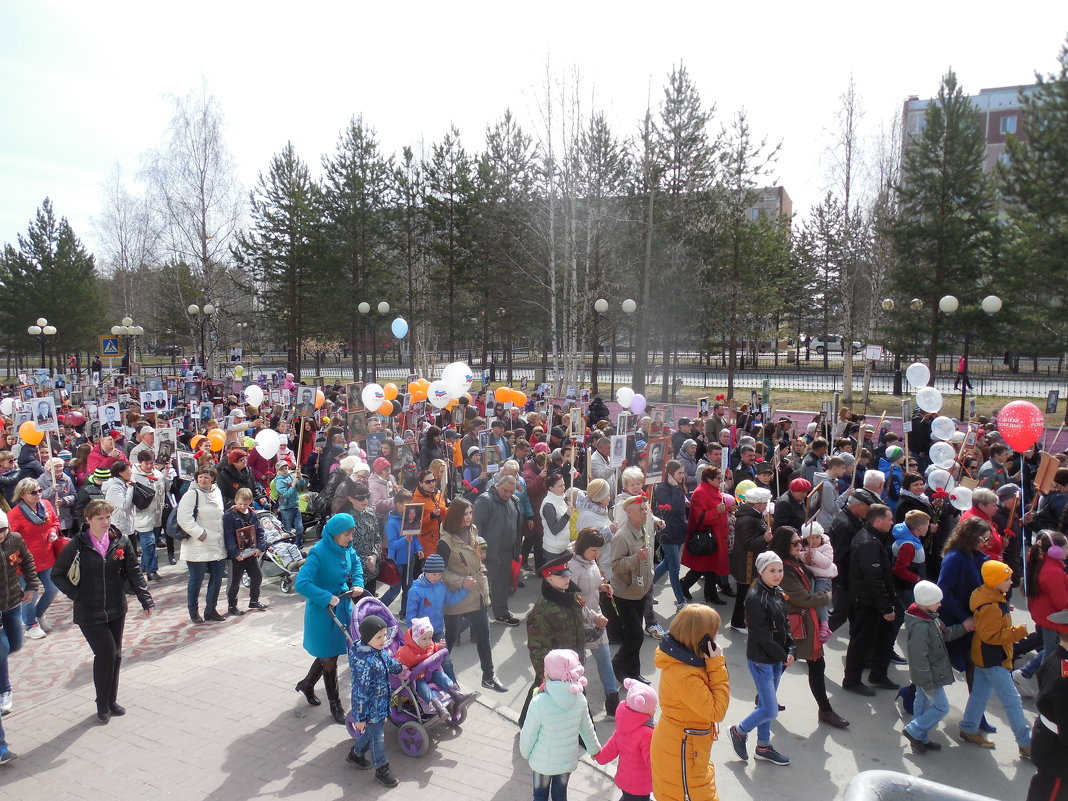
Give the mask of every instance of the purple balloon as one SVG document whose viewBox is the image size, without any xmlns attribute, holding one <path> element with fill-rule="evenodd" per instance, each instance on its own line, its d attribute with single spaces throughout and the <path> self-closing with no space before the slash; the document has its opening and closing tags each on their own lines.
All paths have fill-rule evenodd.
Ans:
<svg viewBox="0 0 1068 801">
<path fill-rule="evenodd" d="M 641 414 L 645 411 L 647 403 L 646 398 L 641 394 L 635 394 L 630 406 L 630 411 L 634 414 Z"/>
</svg>

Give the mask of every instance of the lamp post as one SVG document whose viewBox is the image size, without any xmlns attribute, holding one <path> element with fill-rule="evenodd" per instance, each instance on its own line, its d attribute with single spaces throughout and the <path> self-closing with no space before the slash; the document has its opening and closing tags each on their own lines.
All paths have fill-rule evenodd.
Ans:
<svg viewBox="0 0 1068 801">
<path fill-rule="evenodd" d="M 958 375 L 961 390 L 960 419 L 965 421 L 966 391 L 970 384 L 968 376 L 970 339 L 972 334 L 972 327 L 977 321 L 974 315 L 974 310 L 965 310 L 965 313 L 972 312 L 971 319 L 965 318 L 963 359 L 963 369 Z M 980 308 L 989 318 L 999 312 L 1004 304 L 997 295 L 988 295 L 980 302 Z M 952 295 L 945 295 L 939 301 L 939 310 L 946 315 L 951 315 L 961 310 L 959 299 Z"/>
<path fill-rule="evenodd" d="M 130 376 L 132 366 L 134 359 L 133 349 L 135 346 L 134 340 L 144 334 L 144 329 L 140 326 L 135 325 L 133 319 L 129 317 L 123 317 L 119 325 L 112 326 L 111 331 L 112 335 L 121 337 L 123 341 L 124 356 L 123 359 L 126 364 L 126 374 Z"/>
<path fill-rule="evenodd" d="M 54 337 L 57 333 L 56 327 L 48 323 L 47 319 L 42 317 L 37 319 L 35 324 L 28 327 L 27 331 L 32 336 L 36 337 L 41 350 L 41 368 L 46 369 L 46 350 L 49 337 Z"/>
<path fill-rule="evenodd" d="M 615 398 L 615 379 L 617 351 L 616 342 L 616 337 L 620 320 L 612 322 L 611 361 L 611 396 Z M 620 305 L 622 311 L 624 315 L 623 319 L 629 318 L 636 310 L 637 306 L 635 301 L 628 298 L 623 301 Z M 602 298 L 598 298 L 593 305 L 596 312 L 603 315 L 607 315 L 610 305 L 608 301 Z"/>
<path fill-rule="evenodd" d="M 201 365 L 205 372 L 206 376 L 210 375 L 206 361 L 205 331 L 210 322 L 212 315 L 216 312 L 216 307 L 209 302 L 205 304 L 202 308 L 196 304 L 191 304 L 187 309 L 188 314 L 193 320 L 199 330 Z"/>
<path fill-rule="evenodd" d="M 377 304 L 378 316 L 374 316 L 370 318 L 372 333 L 371 351 L 372 355 L 372 381 L 377 383 L 377 325 L 380 318 L 390 313 L 390 306 L 388 302 L 382 301 Z M 359 313 L 363 315 L 368 315 L 371 310 L 370 304 L 366 302 L 361 302 L 358 306 Z"/>
</svg>

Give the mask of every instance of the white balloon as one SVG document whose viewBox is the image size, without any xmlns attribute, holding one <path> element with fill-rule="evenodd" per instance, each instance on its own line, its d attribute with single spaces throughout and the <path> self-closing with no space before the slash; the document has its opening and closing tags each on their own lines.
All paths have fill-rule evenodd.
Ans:
<svg viewBox="0 0 1068 801">
<path fill-rule="evenodd" d="M 11 415 L 14 410 L 14 399 L 9 397 L 0 400 L 0 413 L 7 415 Z"/>
<path fill-rule="evenodd" d="M 431 383 L 427 390 L 428 399 L 434 407 L 440 409 L 447 405 L 452 398 L 443 380 L 439 380 Z"/>
<path fill-rule="evenodd" d="M 244 389 L 244 396 L 246 403 L 258 409 L 262 403 L 264 398 L 263 389 L 257 384 L 252 384 Z"/>
<path fill-rule="evenodd" d="M 910 384 L 915 387 L 924 387 L 930 379 L 930 372 L 928 366 L 922 363 L 917 362 L 910 365 L 906 370 L 906 377 Z"/>
<path fill-rule="evenodd" d="M 943 405 L 943 401 L 941 393 L 933 387 L 924 386 L 916 392 L 916 401 L 919 408 L 926 412 L 931 413 L 939 411 Z"/>
<path fill-rule="evenodd" d="M 372 383 L 365 386 L 362 392 L 362 399 L 365 407 L 372 412 L 376 412 L 382 405 L 385 399 L 384 390 L 381 386 L 375 383 Z"/>
<path fill-rule="evenodd" d="M 279 450 L 281 442 L 279 434 L 275 431 L 271 429 L 264 429 L 257 433 L 255 439 L 257 452 L 265 459 L 270 460 L 276 456 Z"/>
<path fill-rule="evenodd" d="M 947 462 L 952 463 L 956 457 L 956 450 L 952 445 L 946 442 L 936 442 L 929 448 L 929 457 L 931 461 L 940 465 Z"/>
<path fill-rule="evenodd" d="M 629 409 L 635 393 L 631 387 L 620 387 L 616 393 L 616 401 L 625 409 Z"/>
<path fill-rule="evenodd" d="M 449 398 L 458 398 L 465 394 L 473 383 L 474 377 L 472 370 L 465 362 L 455 362 L 446 366 L 442 372 L 441 382 L 449 394 Z"/>
<path fill-rule="evenodd" d="M 930 472 L 927 478 L 927 483 L 930 488 L 935 489 L 946 489 L 953 481 L 952 477 L 948 471 L 943 469 L 937 469 Z"/>
<path fill-rule="evenodd" d="M 945 416 L 939 416 L 932 422 L 931 429 L 931 433 L 934 438 L 941 440 L 950 440 L 956 431 L 956 425 L 953 419 Z"/>
<path fill-rule="evenodd" d="M 972 507 L 972 491 L 969 487 L 959 486 L 954 489 L 950 494 L 950 501 L 953 507 L 961 511 L 965 511 Z"/>
</svg>

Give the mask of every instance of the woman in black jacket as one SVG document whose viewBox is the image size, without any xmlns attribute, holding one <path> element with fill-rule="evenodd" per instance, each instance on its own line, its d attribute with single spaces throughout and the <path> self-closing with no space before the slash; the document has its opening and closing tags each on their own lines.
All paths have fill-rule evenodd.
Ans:
<svg viewBox="0 0 1068 801">
<path fill-rule="evenodd" d="M 139 600 L 147 616 L 154 604 L 130 540 L 110 525 L 113 505 L 104 500 L 93 500 L 85 508 L 86 524 L 63 549 L 52 568 L 52 578 L 57 588 L 73 602 L 74 619 L 94 654 L 93 670 L 98 718 L 106 725 L 112 716 L 125 714 L 125 709 L 117 703 L 118 676 L 121 663 L 122 637 L 127 609 L 125 589 L 129 587 Z"/>
</svg>

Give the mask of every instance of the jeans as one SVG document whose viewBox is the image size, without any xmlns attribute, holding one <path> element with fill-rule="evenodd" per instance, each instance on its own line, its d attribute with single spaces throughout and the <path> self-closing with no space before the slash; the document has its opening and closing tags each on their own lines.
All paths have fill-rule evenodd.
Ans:
<svg viewBox="0 0 1068 801">
<path fill-rule="evenodd" d="M 454 686 L 454 682 L 445 674 L 443 670 L 439 669 L 426 676 L 426 679 L 420 679 L 416 681 L 415 689 L 419 698 L 429 703 L 432 698 L 432 693 L 429 686 L 429 682 L 435 684 L 440 690 L 445 691 Z"/>
<path fill-rule="evenodd" d="M 1041 665 L 1044 658 L 1045 654 L 1053 652 L 1057 646 L 1057 634 L 1054 630 L 1041 626 L 1036 626 L 1042 637 L 1042 647 L 1030 661 L 1021 669 L 1021 673 L 1027 678 L 1032 678 Z"/>
<path fill-rule="evenodd" d="M 55 599 L 58 593 L 58 589 L 52 581 L 50 569 L 35 573 L 42 586 L 42 590 L 39 598 L 35 591 L 34 597 L 31 601 L 21 605 L 23 623 L 27 629 L 37 624 L 39 617 L 43 616 Z"/>
<path fill-rule="evenodd" d="M 944 687 L 937 687 L 931 696 L 923 688 L 917 687 L 913 706 L 914 718 L 904 727 L 909 734 L 926 743 L 929 738 L 929 733 L 948 713 L 950 707 Z"/>
<path fill-rule="evenodd" d="M 241 578 L 246 572 L 250 579 L 249 596 L 250 603 L 258 603 L 262 581 L 262 574 L 259 562 L 259 557 L 247 557 L 241 560 L 234 559 L 230 560 L 231 567 L 227 593 L 228 608 L 233 608 L 237 607 L 237 597 L 241 584 Z"/>
<path fill-rule="evenodd" d="M 783 667 L 783 663 L 761 663 L 747 660 L 749 670 L 753 678 L 758 696 L 758 705 L 737 727 L 743 734 L 757 728 L 759 745 L 770 745 L 770 723 L 778 716 L 778 703 L 776 693 L 781 678 Z"/>
<path fill-rule="evenodd" d="M 156 542 L 156 534 L 155 530 L 135 532 L 140 542 L 141 546 L 141 563 L 142 571 L 147 575 L 158 571 L 157 549 Z"/>
<path fill-rule="evenodd" d="M 353 750 L 357 755 L 364 756 L 370 748 L 374 767 L 378 768 L 388 763 L 385 752 L 384 737 L 384 730 L 385 720 L 374 722 L 368 722 L 363 732 L 356 740 L 353 746 Z"/>
<path fill-rule="evenodd" d="M 552 775 L 546 775 L 533 772 L 533 801 L 549 801 L 551 795 L 552 801 L 566 801 L 567 795 L 567 785 L 571 773 Z"/>
<path fill-rule="evenodd" d="M 1002 666 L 984 668 L 976 666 L 971 691 L 960 724 L 960 729 L 965 732 L 978 733 L 980 719 L 985 710 L 991 695 L 996 693 L 1004 708 L 1018 745 L 1029 746 L 1031 742 L 1031 729 L 1025 718 L 1019 694 L 1011 678 L 1010 671 Z"/>
<path fill-rule="evenodd" d="M 613 668 L 612 660 L 611 647 L 606 643 L 602 645 L 592 647 L 591 652 L 595 660 L 599 677 L 606 695 L 613 693 L 618 693 L 618 686 Z"/>
<path fill-rule="evenodd" d="M 458 639 L 462 620 L 465 616 L 470 620 L 482 671 L 482 681 L 488 681 L 494 679 L 494 667 L 489 639 L 489 626 L 487 610 L 483 608 L 464 614 L 444 615 L 445 627 L 446 645 L 451 651 Z"/>
<path fill-rule="evenodd" d="M 618 608 L 623 640 L 612 661 L 617 679 L 630 678 L 638 679 L 641 675 L 640 652 L 645 637 L 642 625 L 645 598 L 635 600 L 616 597 L 616 604 Z"/>
<path fill-rule="evenodd" d="M 302 516 L 299 507 L 291 509 L 279 509 L 279 518 L 283 528 L 294 532 L 295 538 L 295 543 L 298 547 L 302 547 L 303 543 L 303 527 Z"/>
<path fill-rule="evenodd" d="M 680 571 L 681 545 L 662 543 L 663 559 L 655 568 L 653 576 L 653 585 L 667 572 L 675 597 L 676 603 L 683 603 L 685 599 L 683 593 L 680 578 Z"/>
<path fill-rule="evenodd" d="M 0 692 L 11 692 L 9 673 L 8 657 L 22 648 L 24 640 L 24 630 L 21 611 L 21 607 L 17 606 L 0 614 Z"/>
<path fill-rule="evenodd" d="M 186 562 L 189 572 L 187 590 L 187 605 L 190 616 L 198 615 L 199 608 L 199 597 L 204 578 L 207 572 L 208 578 L 207 590 L 205 602 L 205 613 L 217 612 L 217 605 L 226 563 L 226 559 L 202 562 Z"/>
<path fill-rule="evenodd" d="M 830 594 L 832 590 L 832 579 L 829 577 L 813 577 L 813 593 L 824 592 Z M 830 612 L 830 606 L 826 604 L 816 608 L 818 620 L 822 623 L 827 623 Z"/>
</svg>

